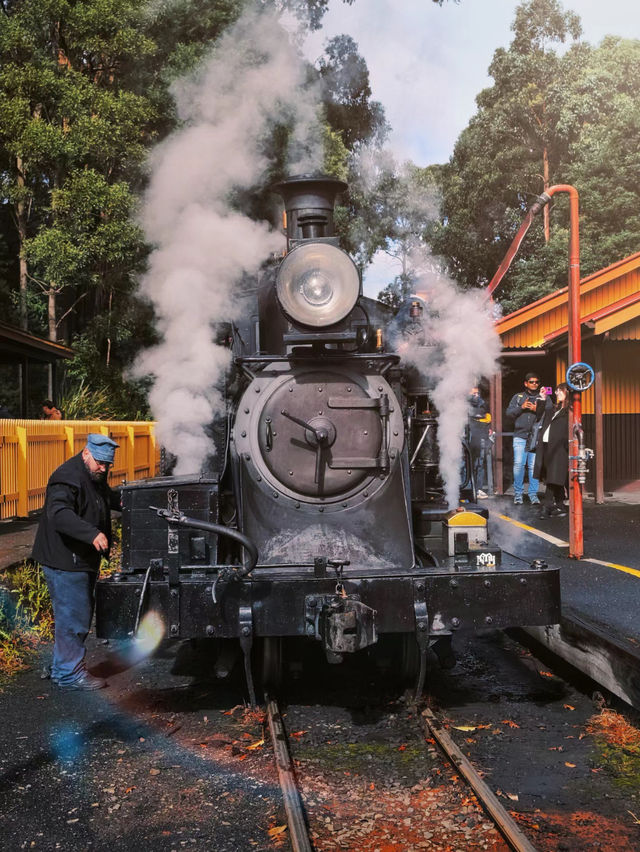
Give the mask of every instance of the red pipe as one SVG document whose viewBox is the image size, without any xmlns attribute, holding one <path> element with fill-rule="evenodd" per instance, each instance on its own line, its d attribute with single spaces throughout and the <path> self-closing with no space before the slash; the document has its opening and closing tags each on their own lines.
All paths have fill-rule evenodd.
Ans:
<svg viewBox="0 0 640 852">
<path fill-rule="evenodd" d="M 568 366 L 581 361 L 580 287 L 579 232 L 579 202 L 577 189 L 570 185 L 555 185 L 546 191 L 550 196 L 557 192 L 569 193 L 570 215 L 569 276 L 568 283 Z M 583 526 L 583 497 L 577 469 L 578 441 L 577 431 L 582 429 L 581 413 L 581 393 L 574 390 L 569 419 L 569 455 L 575 457 L 570 461 L 569 472 L 569 530 L 570 546 L 569 557 L 579 559 L 584 555 Z"/>
<path fill-rule="evenodd" d="M 579 207 L 577 190 L 572 185 L 554 185 L 546 190 L 531 207 L 505 255 L 503 260 L 487 288 L 487 297 L 491 296 L 508 270 L 534 218 L 551 199 L 552 195 L 559 192 L 569 193 L 570 214 L 569 276 L 568 281 L 568 365 L 581 362 L 580 291 L 579 233 Z M 583 536 L 583 512 L 582 489 L 578 479 L 577 459 L 570 460 L 569 475 L 569 507 L 570 557 L 579 559 L 584 555 Z M 577 429 L 582 429 L 581 416 L 581 393 L 574 390 L 569 420 L 569 436 L 570 456 L 577 456 L 578 446 Z"/>
</svg>

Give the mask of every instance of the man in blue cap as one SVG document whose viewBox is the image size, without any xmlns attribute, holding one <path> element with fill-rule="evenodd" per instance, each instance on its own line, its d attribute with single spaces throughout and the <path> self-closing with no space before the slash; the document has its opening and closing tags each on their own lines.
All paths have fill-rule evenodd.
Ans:
<svg viewBox="0 0 640 852">
<path fill-rule="evenodd" d="M 41 563 L 52 600 L 55 625 L 55 637 L 51 678 L 61 689 L 98 689 L 107 685 L 105 681 L 90 674 L 85 665 L 85 641 L 90 629 L 94 607 L 94 591 L 102 557 L 108 557 L 111 540 L 111 509 L 120 509 L 120 494 L 108 486 L 107 477 L 118 444 L 106 435 L 94 433 L 88 435 L 86 445 L 82 451 L 65 462 L 54 471 L 48 481 L 45 504 L 34 543 L 33 558 Z"/>
</svg>

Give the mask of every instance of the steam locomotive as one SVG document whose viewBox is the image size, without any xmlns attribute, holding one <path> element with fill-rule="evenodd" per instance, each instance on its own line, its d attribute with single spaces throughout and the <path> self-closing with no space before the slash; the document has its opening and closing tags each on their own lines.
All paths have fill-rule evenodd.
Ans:
<svg viewBox="0 0 640 852">
<path fill-rule="evenodd" d="M 234 362 L 225 387 L 229 416 L 212 429 L 213 469 L 196 476 L 164 476 L 123 485 L 122 564 L 118 573 L 97 583 L 96 633 L 103 638 L 131 638 L 149 609 L 161 614 L 168 638 L 211 638 L 224 655 L 231 644 L 242 654 L 251 701 L 255 701 L 255 679 L 275 684 L 283 677 L 284 640 L 296 637 L 319 643 L 330 663 L 392 638 L 398 669 L 415 678 L 418 692 L 423 688 L 428 657 L 435 653 L 444 664 L 452 664 L 451 635 L 462 629 L 550 624 L 560 620 L 559 571 L 537 560 L 529 564 L 503 553 L 489 538 L 486 511 L 475 504 L 475 486 L 468 452 L 463 454 L 467 501 L 462 509 L 448 510 L 438 470 L 437 413 L 430 398 L 431 382 L 420 370 L 403 364 L 395 349 L 404 341 L 423 346 L 423 302 L 413 297 L 395 317 L 387 307 L 362 295 L 358 269 L 334 236 L 334 203 L 347 184 L 334 178 L 301 175 L 278 184 L 286 211 L 287 252 L 277 267 L 266 269 L 249 297 L 243 320 L 228 329 Z"/>
</svg>

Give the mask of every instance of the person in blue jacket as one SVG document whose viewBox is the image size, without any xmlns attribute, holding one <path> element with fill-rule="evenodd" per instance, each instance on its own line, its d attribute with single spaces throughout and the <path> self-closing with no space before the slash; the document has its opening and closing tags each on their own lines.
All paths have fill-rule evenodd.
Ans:
<svg viewBox="0 0 640 852">
<path fill-rule="evenodd" d="M 506 410 L 506 416 L 514 420 L 513 447 L 513 472 L 514 504 L 523 505 L 524 471 L 527 466 L 529 477 L 528 497 L 531 504 L 539 506 L 540 502 L 538 495 L 539 483 L 534 475 L 535 455 L 535 447 L 532 442 L 535 423 L 541 418 L 546 407 L 546 389 L 540 386 L 540 379 L 537 373 L 531 371 L 525 375 L 524 390 L 513 396 Z"/>
<path fill-rule="evenodd" d="M 86 445 L 82 451 L 65 462 L 51 474 L 47 486 L 44 508 L 36 534 L 32 557 L 42 565 L 54 611 L 55 635 L 51 678 L 59 687 L 73 689 L 97 689 L 107 685 L 105 681 L 90 674 L 85 665 L 85 641 L 90 629 L 94 608 L 94 592 L 102 558 L 108 556 L 111 542 L 111 509 L 120 509 L 120 493 L 108 486 L 107 477 L 118 444 L 106 435 L 94 433 L 88 435 Z"/>
</svg>

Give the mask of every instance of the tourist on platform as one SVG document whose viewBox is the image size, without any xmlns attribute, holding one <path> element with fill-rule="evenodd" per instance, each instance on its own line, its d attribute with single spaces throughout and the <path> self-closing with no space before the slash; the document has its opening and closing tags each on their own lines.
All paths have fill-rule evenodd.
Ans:
<svg viewBox="0 0 640 852">
<path fill-rule="evenodd" d="M 524 390 L 513 396 L 506 410 L 506 416 L 514 420 L 513 447 L 513 473 L 514 505 L 523 505 L 524 473 L 526 465 L 529 477 L 528 497 L 531 504 L 539 505 L 538 489 L 539 484 L 534 474 L 535 454 L 534 428 L 536 423 L 542 416 L 546 403 L 546 389 L 540 386 L 540 378 L 536 372 L 530 372 L 525 375 Z"/>
<path fill-rule="evenodd" d="M 546 484 L 546 491 L 544 497 L 544 506 L 540 518 L 567 516 L 564 502 L 566 489 L 568 485 L 568 471 L 569 453 L 568 418 L 570 407 L 570 392 L 567 384 L 563 382 L 558 385 L 555 392 L 556 404 L 548 406 L 544 413 L 538 436 L 535 460 L 534 475 Z"/>
</svg>

